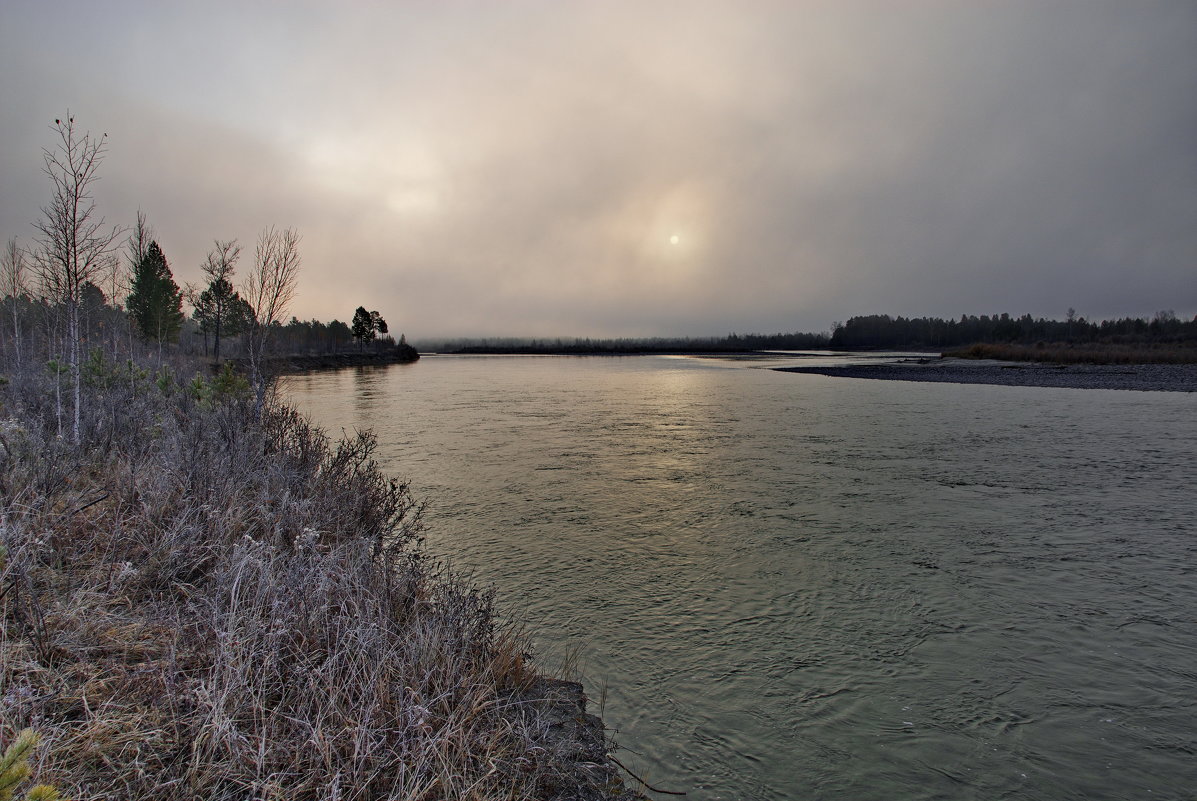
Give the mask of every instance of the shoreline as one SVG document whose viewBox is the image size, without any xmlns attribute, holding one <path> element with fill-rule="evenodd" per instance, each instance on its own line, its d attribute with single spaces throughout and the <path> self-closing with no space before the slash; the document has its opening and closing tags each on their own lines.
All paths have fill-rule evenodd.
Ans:
<svg viewBox="0 0 1197 801">
<path fill-rule="evenodd" d="M 827 367 L 776 367 L 776 371 L 859 379 L 1055 388 L 1182 392 L 1197 392 L 1197 364 L 1125 364 L 1105 365 L 1083 364 L 1056 364 L 943 358 L 934 360 L 923 359 L 889 364 Z"/>
<path fill-rule="evenodd" d="M 422 546 L 422 504 L 373 460 L 378 440 L 363 431 L 333 441 L 290 406 L 272 401 L 255 410 L 249 384 L 204 378 L 207 365 L 191 359 L 165 364 L 157 372 L 100 358 L 82 400 L 80 445 L 59 434 L 52 385 L 43 369 L 6 371 L 0 381 L 0 472 L 5 517 L 0 547 L 0 616 L 8 636 L 0 646 L 6 683 L 21 690 L 0 708 L 0 735 L 33 728 L 43 742 L 36 778 L 72 797 L 150 797 L 183 786 L 188 798 L 267 796 L 314 801 L 350 790 L 361 797 L 524 798 L 546 801 L 648 801 L 623 775 L 602 719 L 588 712 L 584 686 L 540 672 L 525 634 L 496 620 L 491 593 L 448 571 Z"/>
<path fill-rule="evenodd" d="M 338 353 L 280 355 L 267 359 L 265 363 L 278 372 L 286 374 L 294 374 L 315 370 L 338 369 L 346 367 L 369 366 L 385 366 L 416 363 L 420 358 L 420 354 L 409 346 L 401 346 L 385 351 L 344 352 Z M 226 358 L 223 363 L 229 363 L 242 372 L 246 371 L 247 360 L 243 357 Z M 210 369 L 218 372 L 219 364 L 211 363 Z"/>
<path fill-rule="evenodd" d="M 354 353 L 303 355 L 297 355 L 282 357 L 277 362 L 285 373 L 305 372 L 311 370 L 336 369 L 357 366 L 384 366 L 413 363 L 419 360 L 419 354 L 412 350 L 410 354 L 393 351 L 380 353 Z"/>
</svg>

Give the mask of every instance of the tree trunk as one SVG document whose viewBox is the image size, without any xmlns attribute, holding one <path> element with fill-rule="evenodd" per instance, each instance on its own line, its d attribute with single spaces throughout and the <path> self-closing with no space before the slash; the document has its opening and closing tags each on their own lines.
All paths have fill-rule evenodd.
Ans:
<svg viewBox="0 0 1197 801">
<path fill-rule="evenodd" d="M 81 383 L 80 358 L 79 325 L 79 302 L 71 298 L 68 302 L 68 325 L 70 340 L 70 363 L 73 382 L 73 398 L 74 402 L 72 432 L 73 443 L 78 446 L 81 442 L 80 422 L 81 416 Z"/>
<path fill-rule="evenodd" d="M 12 306 L 11 308 L 12 314 L 14 351 L 16 359 L 16 364 L 19 369 L 22 363 L 20 327 L 19 324 L 19 299 L 14 295 L 11 299 Z"/>
</svg>

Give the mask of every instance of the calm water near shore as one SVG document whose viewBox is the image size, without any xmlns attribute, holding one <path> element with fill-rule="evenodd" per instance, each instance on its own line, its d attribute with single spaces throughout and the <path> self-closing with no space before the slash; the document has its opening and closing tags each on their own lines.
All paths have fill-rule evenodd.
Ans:
<svg viewBox="0 0 1197 801">
<path fill-rule="evenodd" d="M 429 502 L 429 547 L 498 590 L 500 606 L 529 625 L 548 664 L 574 649 L 594 703 L 624 746 L 620 759 L 660 787 L 688 791 L 688 799 L 1190 799 L 1197 782 L 1197 398 L 1190 394 L 869 381 L 770 371 L 766 362 L 660 357 L 431 357 L 411 365 L 306 374 L 285 378 L 284 395 L 331 432 L 371 427 L 380 439 L 380 460 Z"/>
</svg>

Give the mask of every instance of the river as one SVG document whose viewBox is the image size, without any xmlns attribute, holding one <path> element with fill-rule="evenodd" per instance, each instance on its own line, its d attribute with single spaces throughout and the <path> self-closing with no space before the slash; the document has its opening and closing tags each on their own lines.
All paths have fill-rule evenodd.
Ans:
<svg viewBox="0 0 1197 801">
<path fill-rule="evenodd" d="M 285 378 L 284 396 L 333 434 L 356 427 L 377 432 L 380 461 L 429 503 L 428 548 L 497 590 L 501 609 L 529 626 L 546 667 L 573 660 L 593 702 L 624 748 L 619 759 L 656 786 L 688 793 L 688 799 L 1191 799 L 1197 778 L 1197 402 L 1192 394 L 869 381 L 770 371 L 770 361 L 657 357 L 427 357 L 412 365 L 312 373 Z"/>
</svg>

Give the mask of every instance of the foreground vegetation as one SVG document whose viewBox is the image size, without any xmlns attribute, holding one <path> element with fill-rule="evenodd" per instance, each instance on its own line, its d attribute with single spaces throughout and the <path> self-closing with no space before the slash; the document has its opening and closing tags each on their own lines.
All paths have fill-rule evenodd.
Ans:
<svg viewBox="0 0 1197 801">
<path fill-rule="evenodd" d="M 70 114 L 55 120 L 56 144 L 43 153 L 52 192 L 31 249 L 11 238 L 0 257 L 0 743 L 0 801 L 24 789 L 27 799 L 258 799 L 612 799 L 625 797 L 598 720 L 585 715 L 580 685 L 546 679 L 529 668 L 527 639 L 493 615 L 490 596 L 442 569 L 420 549 L 421 509 L 405 484 L 383 474 L 373 460 L 374 438 L 359 432 L 337 444 L 270 395 L 281 352 L 337 350 L 347 336 L 359 341 L 358 355 L 389 332 L 380 314 L 363 310 L 356 328 L 284 323 L 300 269 L 299 236 L 293 229 L 264 229 L 239 291 L 230 282 L 240 250 L 235 241 L 219 241 L 204 265 L 208 288 L 182 293 L 142 214 L 129 237 L 125 262 L 115 254 L 124 229 L 104 223 L 91 196 L 107 141 L 79 129 Z M 212 378 L 206 361 L 186 357 L 184 293 L 194 305 L 193 326 L 249 374 L 244 378 L 228 363 Z"/>
<path fill-rule="evenodd" d="M 34 777 L 74 799 L 486 799 L 606 797 L 618 788 L 587 787 L 609 773 L 586 774 L 554 741 L 534 699 L 540 681 L 527 665 L 527 644 L 519 632 L 495 622 L 490 597 L 440 569 L 420 549 L 420 507 L 405 484 L 383 474 L 372 459 L 374 439 L 361 432 L 335 445 L 291 409 L 270 400 L 258 410 L 247 384 L 229 370 L 209 381 L 178 360 L 153 373 L 130 362 L 114 363 L 95 353 L 84 372 L 80 443 L 59 435 L 55 382 L 42 365 L 11 368 L 0 387 L 0 618 L 0 745 L 32 727 L 43 742 L 32 762 Z"/>
</svg>

